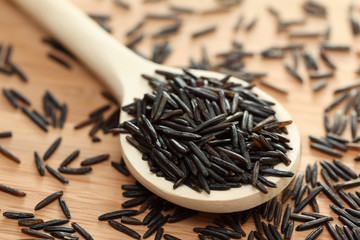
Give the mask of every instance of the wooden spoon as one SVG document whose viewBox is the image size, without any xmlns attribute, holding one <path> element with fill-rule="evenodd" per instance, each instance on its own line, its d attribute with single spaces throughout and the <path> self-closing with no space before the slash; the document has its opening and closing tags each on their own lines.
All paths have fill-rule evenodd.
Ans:
<svg viewBox="0 0 360 240">
<path fill-rule="evenodd" d="M 144 93 L 152 92 L 147 82 L 141 78 L 141 74 L 153 74 L 156 69 L 182 73 L 182 70 L 153 63 L 138 56 L 121 44 L 102 29 L 84 13 L 66 0 L 14 0 L 17 4 L 35 19 L 58 40 L 63 44 L 104 82 L 122 104 L 127 104 L 133 101 L 134 97 L 142 97 Z M 235 188 L 225 191 L 213 191 L 209 194 L 204 192 L 198 193 L 185 186 L 181 186 L 174 191 L 171 182 L 165 180 L 150 172 L 146 161 L 141 160 L 142 154 L 126 141 L 125 135 L 121 135 L 120 139 L 122 156 L 124 157 L 127 167 L 135 178 L 148 189 L 159 196 L 169 201 L 184 207 L 206 212 L 231 212 L 245 210 L 261 204 L 279 194 L 290 182 L 293 178 L 285 178 L 269 177 L 270 181 L 276 182 L 277 188 L 268 188 L 269 193 L 265 194 L 250 185 L 246 185 L 239 188 Z M 293 150 L 288 152 L 288 156 L 292 161 L 290 165 L 278 164 L 277 169 L 296 172 L 299 166 L 300 152 L 300 139 L 298 131 L 294 123 L 288 127 L 290 143 Z M 277 103 L 274 107 L 279 120 L 291 120 L 290 114 L 274 99 L 255 87 L 254 91 L 262 98 Z M 224 78 L 223 74 L 212 72 L 196 70 L 192 70 L 194 74 L 217 78 Z M 133 118 L 125 112 L 121 112 L 121 121 L 126 121 Z M 239 79 L 233 79 L 246 85 L 247 83 Z"/>
</svg>

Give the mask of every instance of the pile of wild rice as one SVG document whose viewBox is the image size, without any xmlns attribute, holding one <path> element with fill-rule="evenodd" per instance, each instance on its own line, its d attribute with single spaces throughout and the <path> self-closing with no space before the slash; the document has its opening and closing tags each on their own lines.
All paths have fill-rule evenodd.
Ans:
<svg viewBox="0 0 360 240">
<path fill-rule="evenodd" d="M 122 108 L 136 118 L 131 121 L 117 125 L 120 112 L 119 105 L 113 97 L 105 92 L 101 94 L 110 102 L 89 113 L 85 120 L 76 125 L 75 130 L 93 124 L 89 134 L 93 143 L 102 141 L 97 135 L 99 130 L 114 134 L 130 132 L 129 142 L 143 152 L 143 159 L 149 162 L 150 170 L 159 176 L 174 182 L 174 188 L 184 184 L 197 191 L 224 190 L 244 184 L 252 184 L 261 191 L 266 192 L 266 187 L 277 187 L 265 177 L 269 175 L 291 177 L 292 173 L 273 170 L 273 166 L 279 163 L 290 163 L 285 153 L 290 148 L 284 135 L 289 121 L 277 121 L 270 102 L 260 99 L 250 91 L 254 85 L 243 86 L 228 81 L 229 77 L 222 79 L 214 79 L 194 75 L 186 69 L 183 75 L 157 71 L 166 81 L 160 80 L 152 76 L 145 76 L 155 91 Z M 246 237 L 250 239 L 290 239 L 294 231 L 313 230 L 306 239 L 314 239 L 321 234 L 325 226 L 333 239 L 360 239 L 360 192 L 356 190 L 360 183 L 359 175 L 337 158 L 332 161 L 324 160 L 307 166 L 305 173 L 299 173 L 295 181 L 278 196 L 259 206 L 245 211 L 226 214 L 214 214 L 212 224 L 193 228 L 199 239 L 236 239 Z M 99 221 L 108 221 L 110 226 L 138 240 L 142 236 L 130 228 L 129 225 L 146 225 L 143 239 L 155 235 L 155 239 L 180 239 L 166 233 L 166 226 L 202 213 L 175 205 L 151 193 L 138 183 L 122 185 L 123 195 L 130 199 L 122 203 L 122 209 L 100 215 Z M 330 44 L 331 26 L 326 25 L 322 32 L 292 31 L 292 26 L 305 24 L 305 19 L 282 21 L 281 14 L 273 7 L 268 7 L 269 13 L 273 15 L 279 32 L 287 32 L 289 38 L 315 38 L 319 40 L 319 56 L 329 70 L 320 69 L 314 54 L 307 51 L 304 43 L 269 47 L 259 52 L 263 59 L 283 59 L 291 53 L 293 61 L 284 63 L 284 70 L 288 71 L 291 77 L 302 83 L 307 79 L 297 69 L 302 56 L 310 79 L 322 79 L 313 85 L 313 90 L 318 91 L 327 85 L 327 78 L 333 78 L 337 67 L 329 55 L 334 51 L 347 53 L 351 50 L 350 46 Z M 359 81 L 335 90 L 336 98 L 324 111 L 325 137 L 310 136 L 311 147 L 339 158 L 349 149 L 360 149 L 357 123 L 360 112 L 360 102 Z M 158 30 L 150 37 L 166 39 L 154 45 L 150 59 L 163 64 L 174 50 L 166 37 L 176 34 L 186 23 L 182 18 L 182 14 L 213 14 L 231 11 L 233 7 L 240 4 L 242 0 L 218 0 L 218 7 L 197 12 L 187 7 L 169 5 L 172 14 L 149 13 L 127 32 L 128 41 L 126 45 L 142 56 L 137 47 L 147 35 L 142 32 L 147 21 L 157 19 L 171 22 L 168 26 Z M 69 226 L 61 226 L 68 223 L 72 216 L 63 196 L 63 190 L 58 190 L 42 200 L 34 208 L 35 212 L 57 200 L 65 218 L 45 221 L 28 212 L 2 212 L 5 217 L 17 220 L 23 233 L 43 239 L 78 239 L 76 232 L 85 239 L 93 239 L 90 234 L 75 221 Z M 252 72 L 245 70 L 246 59 L 258 54 L 244 50 L 243 44 L 233 40 L 233 49 L 217 54 L 217 61 L 207 55 L 206 48 L 202 48 L 202 58 L 197 61 L 190 57 L 190 67 L 220 71 L 243 79 L 250 82 L 260 79 L 259 83 L 283 94 L 289 94 L 286 89 L 264 80 L 267 72 Z M 64 127 L 69 105 L 60 102 L 49 90 L 42 97 L 43 111 L 33 109 L 30 101 L 17 89 L 3 89 L 4 95 L 15 109 L 20 108 L 25 115 L 46 133 L 52 128 Z M 62 138 L 58 137 L 42 157 L 34 150 L 36 169 L 42 177 L 45 173 L 45 169 L 59 181 L 68 184 L 65 174 L 88 174 L 93 170 L 91 165 L 109 160 L 109 154 L 102 154 L 83 160 L 77 168 L 67 166 L 78 157 L 80 150 L 73 151 L 57 168 L 44 163 L 60 147 Z M 27 82 L 27 77 L 11 59 L 13 46 L 1 47 L 4 56 L 0 64 L 0 73 L 7 75 L 17 75 L 22 81 Z M 72 54 L 54 39 L 44 38 L 43 42 L 52 47 L 48 57 L 70 70 L 73 65 L 53 51 L 59 51 L 74 59 Z M 327 18 L 327 7 L 313 1 L 305 1 L 302 6 L 306 17 Z M 255 16 L 249 20 L 241 14 L 234 22 L 233 31 L 250 32 L 261 19 Z M 353 6 L 349 6 L 349 25 L 354 36 L 360 35 L 360 26 Z M 111 19 L 109 15 L 89 14 L 93 19 L 108 32 L 112 31 L 108 24 Z M 322 194 L 330 200 L 331 215 L 321 214 L 317 200 Z M 217 26 L 211 25 L 190 34 L 189 38 L 199 38 L 217 31 Z M 27 197 L 25 192 L 0 183 L 0 191 L 19 197 Z M 19 164 L 20 158 L 1 145 L 0 153 Z M 123 161 L 113 162 L 112 166 L 126 176 L 130 175 Z M 257 228 L 247 234 L 242 228 L 251 217 Z M 114 0 L 114 3 L 126 10 L 131 9 L 131 4 L 122 0 Z M 342 136 L 349 123 L 351 127 L 351 141 Z M 0 138 L 12 137 L 11 131 L 0 132 Z M 334 114 L 332 124 L 330 115 L 334 108 L 340 109 Z M 115 108 L 108 118 L 103 117 L 111 108 Z M 340 224 L 331 225 L 334 218 L 338 218 Z M 310 204 L 312 212 L 302 210 Z M 323 181 L 317 176 L 320 171 Z M 360 161 L 360 155 L 354 159 Z"/>
<path fill-rule="evenodd" d="M 272 168 L 281 162 L 288 166 L 291 162 L 286 153 L 291 148 L 287 143 L 291 141 L 281 133 L 287 133 L 286 126 L 292 123 L 292 120 L 282 121 L 277 120 L 275 111 L 270 107 L 275 104 L 260 98 L 251 90 L 253 85 L 246 86 L 229 81 L 230 76 L 226 76 L 222 79 L 209 78 L 195 75 L 186 69 L 183 74 L 178 74 L 157 70 L 156 73 L 165 77 L 166 83 L 152 76 L 143 75 L 156 90 L 151 94 L 145 94 L 143 98 L 121 108 L 136 118 L 120 124 L 119 128 L 112 130 L 116 132 L 131 133 L 132 137 L 127 136 L 128 142 L 143 153 L 143 159 L 147 161 L 151 172 L 170 181 L 174 182 L 174 189 L 183 184 L 199 192 L 203 189 L 210 194 L 210 190 L 225 190 L 245 184 L 251 184 L 264 193 L 268 192 L 267 187 L 276 187 L 275 183 L 266 178 L 266 176 L 293 177 L 293 172 L 277 170 Z"/>
</svg>

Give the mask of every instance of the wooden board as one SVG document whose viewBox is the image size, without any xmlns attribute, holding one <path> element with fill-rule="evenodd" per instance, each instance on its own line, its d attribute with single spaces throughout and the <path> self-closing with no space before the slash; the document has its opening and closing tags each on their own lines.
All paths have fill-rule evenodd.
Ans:
<svg viewBox="0 0 360 240">
<path fill-rule="evenodd" d="M 106 222 L 98 222 L 97 217 L 103 213 L 121 209 L 121 203 L 127 199 L 122 196 L 121 184 L 134 183 L 134 179 L 124 177 L 111 167 L 110 162 L 120 160 L 118 137 L 100 134 L 101 143 L 92 143 L 87 133 L 90 127 L 76 131 L 73 128 L 75 124 L 85 119 L 88 113 L 97 107 L 107 103 L 99 93 L 105 88 L 80 64 L 66 57 L 73 67 L 70 71 L 48 59 L 47 54 L 55 51 L 41 43 L 41 39 L 48 35 L 8 1 L 1 0 L 0 5 L 0 20 L 1 34 L 0 43 L 14 45 L 12 60 L 20 66 L 29 77 L 29 83 L 25 84 L 15 76 L 0 75 L 1 88 L 13 88 L 25 94 L 32 101 L 32 109 L 42 110 L 41 99 L 46 90 L 51 90 L 60 102 L 69 104 L 69 113 L 64 130 L 50 128 L 49 134 L 38 129 L 19 109 L 15 110 L 7 101 L 4 96 L 0 96 L 0 131 L 12 130 L 14 136 L 9 139 L 0 139 L 0 144 L 17 154 L 22 161 L 19 166 L 0 155 L 0 182 L 19 188 L 27 192 L 26 198 L 19 198 L 0 192 L 0 211 L 21 211 L 32 212 L 36 203 L 51 193 L 60 190 L 64 190 L 64 195 L 73 216 L 72 220 L 81 224 L 97 239 L 128 239 L 125 235 L 110 228 Z M 326 88 L 317 93 L 312 92 L 311 87 L 316 81 L 307 79 L 302 85 L 287 74 L 282 65 L 284 61 L 292 63 L 292 58 L 289 53 L 284 60 L 266 60 L 257 55 L 246 60 L 246 69 L 250 71 L 268 72 L 267 80 L 281 85 L 291 93 L 287 96 L 281 95 L 274 91 L 259 86 L 280 101 L 292 115 L 300 131 L 302 139 L 302 160 L 300 169 L 304 170 L 308 163 L 332 158 L 310 149 L 308 134 L 320 136 L 324 134 L 322 118 L 322 110 L 334 99 L 333 90 L 341 85 L 352 82 L 357 78 L 354 72 L 358 65 L 357 53 L 359 40 L 351 35 L 347 19 L 347 12 L 350 1 L 319 1 L 327 4 L 329 15 L 327 19 L 308 18 L 306 25 L 293 27 L 294 30 L 325 30 L 328 25 L 332 26 L 330 42 L 338 44 L 351 44 L 352 50 L 348 53 L 330 53 L 331 57 L 337 65 L 338 69 Z M 225 13 L 206 15 L 184 15 L 183 27 L 178 35 L 169 38 L 174 51 L 165 63 L 172 66 L 183 66 L 188 64 L 188 59 L 191 55 L 199 59 L 202 45 L 206 47 L 213 62 L 215 54 L 231 49 L 231 40 L 235 39 L 243 43 L 246 50 L 258 52 L 272 45 L 285 45 L 291 42 L 304 42 L 308 51 L 318 57 L 318 45 L 322 39 L 289 39 L 286 33 L 276 33 L 275 19 L 266 11 L 266 6 L 274 6 L 285 20 L 301 19 L 304 15 L 301 6 L 301 1 L 247 1 Z M 78 166 L 80 161 L 88 157 L 104 153 L 111 153 L 110 161 L 94 166 L 93 172 L 86 176 L 67 176 L 71 183 L 64 186 L 47 173 L 44 177 L 39 177 L 35 167 L 33 153 L 37 150 L 42 157 L 48 146 L 59 136 L 63 136 L 63 140 L 59 148 L 47 162 L 51 166 L 55 167 L 74 150 L 81 149 L 80 157 L 71 166 Z M 177 1 L 162 1 L 158 3 L 142 4 L 140 0 L 131 1 L 132 9 L 127 11 L 115 5 L 109 0 L 74 0 L 74 3 L 88 13 L 112 14 L 110 25 L 113 29 L 113 35 L 121 42 L 126 43 L 125 33 L 148 12 L 167 12 L 168 3 L 181 4 Z M 193 239 L 197 236 L 192 230 L 193 226 L 205 227 L 215 215 L 204 213 L 182 222 L 165 226 L 165 232 L 186 239 Z M 0 227 L 1 239 L 12 239 L 25 238 L 16 222 L 0 216 Z M 36 216 L 47 220 L 64 217 L 56 202 L 43 209 L 35 212 Z M 244 32 L 244 25 L 236 34 L 232 30 L 233 26 L 240 14 L 245 15 L 245 25 L 256 15 L 259 19 L 257 24 L 251 32 Z M 215 23 L 219 29 L 214 33 L 194 40 L 190 37 L 192 32 Z M 186 0 L 180 3 L 185 6 L 190 6 L 199 10 L 210 8 L 216 5 L 215 1 L 195 1 Z M 171 21 L 150 20 L 144 28 L 145 35 L 149 36 Z M 139 46 L 139 50 L 150 56 L 152 44 L 164 40 L 147 37 Z M 360 173 L 360 166 L 352 160 L 359 152 L 349 151 L 342 159 L 348 166 Z M 331 214 L 327 198 L 321 193 L 318 201 L 322 213 Z M 243 228 L 247 233 L 256 229 L 251 218 Z M 294 239 L 303 239 L 310 231 L 294 232 Z M 133 227 L 142 235 L 146 230 L 144 226 Z M 307 75 L 302 61 L 299 70 L 302 75 Z M 325 230 L 322 234 L 322 240 L 329 236 Z M 320 68 L 324 70 L 328 68 L 321 63 Z M 348 128 L 344 136 L 350 137 Z M 359 14 L 358 7 L 354 11 Z"/>
</svg>

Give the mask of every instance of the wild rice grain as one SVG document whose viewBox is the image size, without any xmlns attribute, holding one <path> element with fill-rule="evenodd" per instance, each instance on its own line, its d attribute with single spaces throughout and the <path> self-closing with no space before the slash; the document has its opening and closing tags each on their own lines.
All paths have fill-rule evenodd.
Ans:
<svg viewBox="0 0 360 240">
<path fill-rule="evenodd" d="M 35 206 L 35 210 L 38 210 L 46 206 L 62 196 L 63 195 L 63 191 L 59 191 L 57 192 L 56 192 L 50 195 L 41 201 Z"/>
<path fill-rule="evenodd" d="M 275 196 L 271 201 L 270 206 L 267 217 L 267 220 L 270 221 L 273 219 L 275 213 L 277 201 L 277 197 Z"/>
<path fill-rule="evenodd" d="M 287 227 L 286 231 L 284 235 L 284 239 L 286 240 L 290 240 L 291 239 L 294 227 L 294 221 L 290 221 Z"/>
<path fill-rule="evenodd" d="M 332 201 L 338 206 L 341 208 L 344 208 L 345 205 L 344 204 L 341 200 L 331 188 L 321 181 L 320 182 L 319 180 L 318 185 L 323 187 L 323 191 L 331 201 Z"/>
<path fill-rule="evenodd" d="M 357 180 L 352 180 L 340 183 L 335 184 L 334 187 L 335 189 L 350 188 L 355 187 L 360 185 L 360 179 L 355 179 Z"/>
<path fill-rule="evenodd" d="M 55 54 L 49 53 L 48 52 L 48 57 L 61 65 L 70 70 L 71 69 L 71 65 L 63 59 L 59 57 L 54 55 Z"/>
<path fill-rule="evenodd" d="M 300 189 L 305 175 L 303 174 L 305 173 L 299 173 L 299 174 L 295 182 L 291 196 L 291 199 L 296 199 L 296 195 L 297 196 Z"/>
<path fill-rule="evenodd" d="M 63 104 L 61 107 L 60 117 L 59 120 L 59 124 L 58 124 L 60 128 L 64 128 L 62 127 L 64 126 L 67 115 L 68 109 L 67 104 Z"/>
<path fill-rule="evenodd" d="M 317 219 L 316 218 L 311 216 L 304 215 L 293 213 L 290 215 L 290 219 L 297 221 L 303 222 L 307 222 L 313 220 Z"/>
<path fill-rule="evenodd" d="M 68 179 L 67 179 L 59 172 L 54 169 L 48 165 L 46 163 L 45 167 L 51 175 L 52 175 L 59 181 L 64 184 L 68 184 L 69 183 Z"/>
<path fill-rule="evenodd" d="M 19 163 L 21 162 L 19 158 L 13 153 L 9 151 L 9 150 L 4 147 L 0 145 L 0 153 L 2 154 L 11 160 L 15 161 L 13 162 Z"/>
<path fill-rule="evenodd" d="M 118 210 L 120 211 L 116 211 L 103 214 L 97 218 L 101 221 L 109 220 L 113 219 L 120 218 L 123 216 L 133 216 L 138 214 L 140 213 L 136 210 Z"/>
<path fill-rule="evenodd" d="M 77 232 L 72 228 L 70 227 L 60 226 L 48 226 L 44 228 L 44 231 L 49 232 L 55 232 L 53 231 L 62 232 L 73 233 Z"/>
<path fill-rule="evenodd" d="M 30 227 L 31 226 L 39 223 L 43 223 L 44 222 L 43 219 L 35 218 L 22 218 L 24 219 L 19 219 L 18 222 L 18 226 L 26 226 Z"/>
<path fill-rule="evenodd" d="M 181 240 L 181 239 L 176 237 L 169 234 L 164 234 L 164 236 L 163 236 L 165 240 Z"/>
<path fill-rule="evenodd" d="M 129 236 L 136 239 L 140 239 L 141 237 L 138 233 L 131 229 L 125 226 L 120 223 L 113 220 L 109 220 L 108 223 L 115 229 L 119 231 L 124 233 Z"/>
<path fill-rule="evenodd" d="M 321 226 L 319 226 L 319 227 L 315 229 L 307 236 L 305 240 L 313 240 L 317 238 L 321 233 L 323 231 L 323 227 Z"/>
<path fill-rule="evenodd" d="M 338 240 L 342 240 L 332 225 L 328 222 L 326 222 L 325 225 L 328 231 L 332 237 L 333 239 Z"/>
<path fill-rule="evenodd" d="M 10 91 L 13 96 L 25 104 L 29 106 L 31 105 L 30 101 L 22 94 L 19 92 L 13 89 L 8 90 Z"/>
<path fill-rule="evenodd" d="M 55 237 L 57 238 L 64 239 L 70 239 L 74 240 L 72 239 L 77 240 L 78 238 L 78 236 L 77 235 L 66 232 L 54 231 L 55 232 L 51 232 L 50 234 Z"/>
<path fill-rule="evenodd" d="M 80 154 L 80 150 L 76 150 L 70 154 L 60 165 L 60 168 L 66 167 L 69 164 Z"/>
<path fill-rule="evenodd" d="M 329 221 L 331 221 L 334 219 L 331 217 L 322 217 L 302 224 L 297 226 L 296 229 L 296 231 L 301 231 L 313 228 L 318 226 L 324 224 Z"/>
<path fill-rule="evenodd" d="M 333 161 L 335 165 L 349 176 L 354 179 L 356 179 L 358 177 L 356 173 L 349 167 L 347 166 L 342 162 L 337 159 L 333 159 Z"/>
<path fill-rule="evenodd" d="M 19 197 L 25 197 L 26 195 L 27 194 L 23 191 L 6 185 L 2 184 L 0 184 L 0 191 L 5 192 L 12 195 Z"/>
<path fill-rule="evenodd" d="M 99 163 L 107 160 L 110 156 L 109 154 L 103 154 L 101 155 L 100 155 L 86 159 L 85 160 L 81 162 L 81 166 L 87 166 Z"/>
<path fill-rule="evenodd" d="M 312 90 L 316 92 L 322 89 L 327 85 L 328 81 L 325 79 L 322 80 L 313 85 Z"/>
<path fill-rule="evenodd" d="M 61 198 L 60 196 L 58 200 L 61 208 L 66 217 L 69 219 L 71 218 L 70 210 L 69 210 L 65 201 L 62 197 Z"/>
<path fill-rule="evenodd" d="M 155 231 L 167 222 L 167 221 L 170 217 L 170 215 L 168 215 L 166 216 L 161 218 L 160 220 L 147 230 L 143 236 L 144 240 L 145 239 L 152 235 Z"/>
<path fill-rule="evenodd" d="M 57 169 L 59 170 L 58 171 L 62 173 L 68 174 L 72 174 L 81 175 L 90 173 L 92 170 L 92 168 L 91 167 L 77 168 L 73 168 L 61 167 Z"/>
<path fill-rule="evenodd" d="M 316 143 L 311 143 L 311 145 L 310 146 L 315 149 L 326 154 L 327 154 L 331 155 L 335 157 L 342 157 L 343 155 L 339 152 L 336 150 L 320 144 Z"/>
<path fill-rule="evenodd" d="M 62 139 L 61 137 L 60 137 L 56 139 L 50 146 L 45 153 L 43 157 L 44 162 L 45 161 L 53 154 L 60 144 Z"/>
<path fill-rule="evenodd" d="M 35 163 L 38 171 L 40 175 L 40 176 L 44 176 L 45 172 L 45 170 L 41 159 L 38 153 L 35 151 L 34 153 Z"/>
<path fill-rule="evenodd" d="M 55 220 L 50 220 L 45 222 L 33 225 L 29 228 L 33 229 L 37 229 L 36 230 L 42 229 L 46 227 L 51 226 L 63 225 L 69 222 L 69 220 L 67 219 L 53 219 Z"/>
<path fill-rule="evenodd" d="M 81 226 L 77 223 L 76 222 L 72 222 L 71 224 L 74 229 L 83 237 L 86 239 L 84 240 L 93 240 L 93 237 Z"/>
<path fill-rule="evenodd" d="M 21 229 L 22 233 L 35 237 L 39 237 L 45 239 L 54 239 L 51 235 L 44 233 L 43 232 L 32 229 L 23 228 Z"/>
<path fill-rule="evenodd" d="M 8 131 L 6 132 L 0 132 L 0 138 L 5 138 L 12 137 L 12 132 Z"/>
<path fill-rule="evenodd" d="M 21 219 L 34 218 L 34 214 L 30 213 L 16 212 L 4 212 L 3 215 L 4 216 L 10 219 Z"/>
<path fill-rule="evenodd" d="M 281 219 L 282 215 L 282 202 L 280 201 L 278 201 L 276 207 L 276 209 L 274 219 L 274 225 L 276 228 L 280 226 Z"/>
<path fill-rule="evenodd" d="M 291 213 L 291 206 L 290 204 L 286 204 L 288 205 L 286 206 L 282 220 L 281 227 L 281 233 L 285 233 L 288 226 Z"/>
<path fill-rule="evenodd" d="M 345 233 L 348 238 L 348 240 L 355 240 L 353 236 L 353 234 L 349 227 L 346 225 L 343 226 L 344 230 Z"/>
<path fill-rule="evenodd" d="M 43 131 L 48 132 L 48 130 L 46 124 L 47 123 L 45 123 L 40 119 L 42 118 L 40 118 L 32 112 L 23 106 L 22 105 L 21 109 L 25 115 L 27 115 L 34 123 L 40 127 Z"/>
<path fill-rule="evenodd" d="M 216 31 L 216 26 L 210 26 L 208 27 L 207 27 L 203 29 L 193 33 L 192 36 L 192 38 L 196 38 L 207 34 L 212 32 Z"/>
<path fill-rule="evenodd" d="M 79 123 L 74 126 L 74 129 L 79 129 L 89 125 L 99 120 L 99 116 L 96 117 L 87 119 Z"/>
</svg>

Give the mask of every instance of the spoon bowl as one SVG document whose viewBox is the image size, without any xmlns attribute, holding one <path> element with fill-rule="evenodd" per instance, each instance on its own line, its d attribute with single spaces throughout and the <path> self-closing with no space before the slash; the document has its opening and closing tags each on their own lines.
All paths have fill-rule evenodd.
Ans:
<svg viewBox="0 0 360 240">
<path fill-rule="evenodd" d="M 34 1 L 24 0 L 15 0 L 15 2 L 72 52 L 91 70 L 96 74 L 103 83 L 107 85 L 117 99 L 124 105 L 133 102 L 134 97 L 139 97 L 152 91 L 145 80 L 141 79 L 141 74 L 154 75 L 155 70 L 163 70 L 178 73 L 182 73 L 181 69 L 156 64 L 137 55 L 119 43 L 82 12 L 66 0 L 38 0 Z M 184 207 L 205 212 L 229 212 L 240 211 L 260 205 L 280 193 L 291 182 L 292 178 L 267 177 L 276 184 L 277 188 L 268 188 L 268 193 L 264 194 L 249 184 L 243 186 L 224 191 L 218 191 L 212 190 L 210 195 L 203 191 L 199 193 L 186 186 L 181 186 L 174 190 L 173 183 L 166 180 L 149 171 L 148 163 L 142 160 L 142 153 L 130 145 L 123 134 L 120 138 L 121 153 L 130 172 L 142 185 L 157 195 L 171 202 Z M 293 149 L 286 154 L 291 160 L 290 165 L 278 164 L 275 169 L 296 172 L 299 166 L 300 158 L 300 137 L 296 127 L 293 123 L 287 127 L 289 133 L 290 145 Z M 279 121 L 283 121 L 292 119 L 280 103 L 267 94 L 256 88 L 252 90 L 263 99 L 276 103 L 273 108 Z M 196 75 L 221 79 L 225 75 L 218 73 L 199 70 L 190 70 Z M 133 117 L 122 111 L 121 116 L 121 122 L 131 120 Z M 247 83 L 239 79 L 233 78 L 231 79 L 247 86 Z"/>
</svg>

